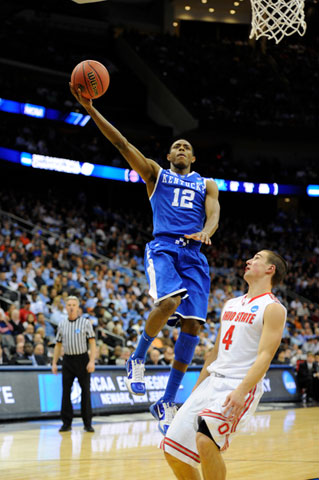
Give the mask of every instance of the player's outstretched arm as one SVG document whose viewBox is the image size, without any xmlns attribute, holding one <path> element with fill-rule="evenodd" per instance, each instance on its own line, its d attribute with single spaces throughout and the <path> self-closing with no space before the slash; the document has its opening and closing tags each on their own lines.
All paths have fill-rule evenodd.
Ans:
<svg viewBox="0 0 319 480">
<path fill-rule="evenodd" d="M 102 133 L 119 151 L 129 164 L 143 179 L 150 188 L 155 182 L 160 168 L 158 164 L 154 161 L 145 157 L 138 149 L 128 142 L 128 141 L 114 126 L 103 117 L 93 105 L 93 101 L 83 97 L 79 88 L 76 92 L 71 83 L 69 84 L 71 92 L 77 100 L 86 110 Z"/>
<path fill-rule="evenodd" d="M 245 397 L 249 392 L 263 377 L 269 368 L 271 362 L 281 342 L 286 316 L 283 306 L 277 303 L 272 303 L 266 307 L 264 314 L 264 323 L 256 360 L 239 386 L 226 397 L 223 414 L 227 416 L 231 421 L 239 416 L 245 404 Z"/>
<path fill-rule="evenodd" d="M 206 196 L 205 205 L 206 219 L 205 224 L 201 232 L 197 232 L 192 234 L 185 235 L 186 238 L 191 238 L 195 240 L 200 241 L 210 246 L 211 242 L 210 237 L 214 234 L 217 229 L 220 215 L 220 206 L 218 198 L 219 194 L 218 188 L 216 183 L 212 180 L 208 180 L 206 186 Z"/>
</svg>

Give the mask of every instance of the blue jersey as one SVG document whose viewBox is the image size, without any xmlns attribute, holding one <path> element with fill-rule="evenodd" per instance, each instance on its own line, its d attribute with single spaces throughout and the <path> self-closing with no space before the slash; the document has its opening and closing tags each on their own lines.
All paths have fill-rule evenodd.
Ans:
<svg viewBox="0 0 319 480">
<path fill-rule="evenodd" d="M 153 235 L 182 235 L 189 234 L 201 231 L 204 225 L 206 216 L 205 211 L 206 185 L 206 179 L 202 177 L 196 172 L 191 172 L 185 175 L 181 175 L 170 170 L 160 169 L 155 187 L 150 199 L 153 212 Z"/>
</svg>

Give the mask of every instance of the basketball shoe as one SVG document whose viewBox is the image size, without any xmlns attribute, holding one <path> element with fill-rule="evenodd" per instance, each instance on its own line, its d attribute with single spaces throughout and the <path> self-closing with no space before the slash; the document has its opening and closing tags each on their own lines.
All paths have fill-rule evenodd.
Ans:
<svg viewBox="0 0 319 480">
<path fill-rule="evenodd" d="M 151 413 L 158 422 L 158 427 L 161 433 L 165 436 L 168 429 L 173 420 L 174 416 L 176 415 L 177 409 L 177 405 L 173 402 L 164 402 L 160 399 L 149 407 Z"/>
<path fill-rule="evenodd" d="M 146 389 L 144 379 L 144 375 L 145 365 L 143 360 L 138 358 L 137 359 L 133 359 L 130 357 L 126 363 L 127 377 L 125 380 L 126 385 L 128 389 L 131 394 L 136 395 L 142 396 L 146 393 Z"/>
</svg>

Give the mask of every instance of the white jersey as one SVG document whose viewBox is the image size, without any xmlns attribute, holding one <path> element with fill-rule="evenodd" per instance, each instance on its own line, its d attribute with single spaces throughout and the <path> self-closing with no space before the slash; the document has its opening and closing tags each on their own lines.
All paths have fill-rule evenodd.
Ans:
<svg viewBox="0 0 319 480">
<path fill-rule="evenodd" d="M 257 357 L 258 348 L 262 332 L 264 312 L 266 307 L 270 304 L 275 303 L 279 303 L 284 308 L 287 316 L 286 309 L 272 293 L 269 292 L 252 298 L 247 298 L 247 295 L 234 298 L 226 302 L 221 315 L 221 332 L 217 359 L 209 365 L 207 369 L 209 373 L 215 372 L 230 378 L 244 378 L 248 371 L 255 361 Z"/>
</svg>

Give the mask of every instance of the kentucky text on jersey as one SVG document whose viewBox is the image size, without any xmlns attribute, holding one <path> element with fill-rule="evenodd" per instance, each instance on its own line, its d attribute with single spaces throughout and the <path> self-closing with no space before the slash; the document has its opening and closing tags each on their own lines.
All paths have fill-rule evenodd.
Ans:
<svg viewBox="0 0 319 480">
<path fill-rule="evenodd" d="M 197 232 L 202 230 L 206 218 L 205 209 L 206 187 L 206 178 L 201 177 L 197 172 L 191 172 L 185 175 L 181 175 L 168 169 L 166 170 L 160 169 L 155 187 L 150 199 L 153 212 L 153 235 L 183 235 Z"/>
<path fill-rule="evenodd" d="M 225 312 L 222 318 L 222 321 L 227 321 L 242 322 L 250 324 L 253 324 L 253 321 L 256 316 L 257 315 L 253 313 L 241 312 L 238 313 L 233 311 L 225 311 Z"/>
<path fill-rule="evenodd" d="M 189 182 L 184 180 L 179 177 L 181 176 L 175 176 L 164 174 L 163 173 L 162 179 L 162 183 L 166 183 L 171 184 L 178 185 L 192 189 L 204 193 L 206 188 L 204 184 L 197 183 L 193 182 Z M 191 172 L 194 173 L 196 172 Z"/>
</svg>

